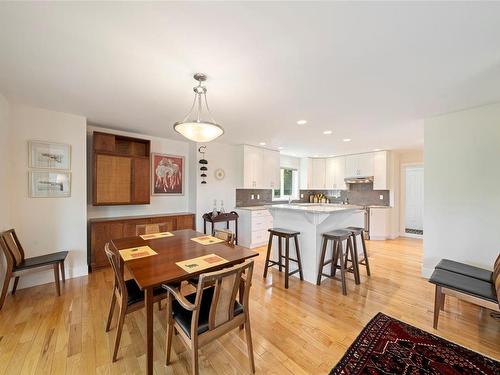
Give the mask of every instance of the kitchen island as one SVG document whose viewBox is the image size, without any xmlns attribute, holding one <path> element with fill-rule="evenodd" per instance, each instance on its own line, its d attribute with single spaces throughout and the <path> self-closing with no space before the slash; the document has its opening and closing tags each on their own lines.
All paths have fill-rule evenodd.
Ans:
<svg viewBox="0 0 500 375">
<path fill-rule="evenodd" d="M 349 226 L 364 227 L 364 209 L 360 206 L 336 204 L 280 204 L 267 206 L 267 207 L 273 218 L 273 227 L 300 231 L 299 242 L 304 280 L 315 284 L 316 282 L 321 252 L 322 234 L 332 230 L 345 228 Z M 274 259 L 277 259 L 277 243 L 273 248 L 273 253 Z M 290 248 L 291 257 L 295 258 L 295 250 L 293 244 Z M 331 258 L 331 246 L 329 246 L 325 260 Z M 358 249 L 362 248 L 358 235 Z"/>
</svg>

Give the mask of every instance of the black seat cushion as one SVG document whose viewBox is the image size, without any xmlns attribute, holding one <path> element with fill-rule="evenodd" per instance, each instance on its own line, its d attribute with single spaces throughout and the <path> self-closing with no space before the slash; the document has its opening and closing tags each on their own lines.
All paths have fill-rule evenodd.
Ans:
<svg viewBox="0 0 500 375">
<path fill-rule="evenodd" d="M 475 278 L 452 272 L 441 269 L 435 269 L 429 280 L 431 283 L 471 295 L 477 297 L 494 302 L 498 302 L 494 285 L 490 282 L 486 282 Z"/>
<path fill-rule="evenodd" d="M 20 270 L 38 267 L 51 264 L 58 263 L 64 261 L 69 251 L 62 251 L 60 252 L 52 253 L 40 256 L 28 258 L 26 259 L 18 265 L 14 267 L 14 270 Z"/>
<path fill-rule="evenodd" d="M 211 304 L 215 287 L 210 287 L 203 290 L 199 315 L 198 326 L 198 334 L 208 331 L 209 327 L 208 321 Z M 172 306 L 172 311 L 173 317 L 188 336 L 191 337 L 191 330 L 192 312 L 185 309 L 174 299 Z M 235 301 L 234 312 L 234 316 L 241 314 L 243 311 L 243 307 L 239 302 Z M 196 293 L 192 293 L 184 297 L 190 302 L 195 303 Z"/>
<path fill-rule="evenodd" d="M 493 273 L 487 270 L 462 263 L 447 259 L 442 259 L 436 266 L 436 268 L 441 269 L 471 277 L 487 282 L 491 282 Z"/>
<path fill-rule="evenodd" d="M 126 286 L 128 295 L 127 304 L 129 306 L 138 302 L 144 301 L 144 291 L 142 291 L 134 280 L 130 279 L 125 281 Z M 153 296 L 155 297 L 161 294 L 165 294 L 165 298 L 166 296 L 167 290 L 166 290 L 160 286 L 153 288 Z"/>
</svg>

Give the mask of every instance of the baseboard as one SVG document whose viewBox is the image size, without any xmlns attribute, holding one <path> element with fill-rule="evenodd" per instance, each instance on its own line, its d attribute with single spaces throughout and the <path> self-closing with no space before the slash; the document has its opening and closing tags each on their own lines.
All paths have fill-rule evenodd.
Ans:
<svg viewBox="0 0 500 375">
<path fill-rule="evenodd" d="M 429 279 L 432 274 L 434 270 L 434 268 L 430 268 L 422 267 L 421 272 L 421 274 L 424 278 Z"/>
<path fill-rule="evenodd" d="M 46 269 L 42 270 L 38 269 L 39 270 L 34 269 L 29 272 L 21 273 L 18 286 L 18 290 L 40 285 L 46 284 L 54 282 L 54 274 L 52 266 L 48 266 Z M 66 280 L 73 278 L 84 276 L 88 274 L 88 268 L 86 264 L 82 266 L 77 266 L 70 268 L 66 268 Z M 12 279 L 10 284 L 9 291 L 12 289 L 13 279 Z"/>
<path fill-rule="evenodd" d="M 423 239 L 424 237 L 423 235 L 413 234 L 404 232 L 400 234 L 400 236 L 408 238 Z"/>
</svg>

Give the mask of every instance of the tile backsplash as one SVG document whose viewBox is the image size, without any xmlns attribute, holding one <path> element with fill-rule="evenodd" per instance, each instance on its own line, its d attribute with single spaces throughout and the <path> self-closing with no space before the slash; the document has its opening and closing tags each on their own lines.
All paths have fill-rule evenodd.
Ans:
<svg viewBox="0 0 500 375">
<path fill-rule="evenodd" d="M 373 184 L 350 184 L 350 190 L 300 190 L 300 194 L 304 197 L 294 202 L 309 202 L 309 196 L 312 194 L 317 194 L 321 193 L 328 197 L 331 203 L 340 203 L 346 201 L 352 204 L 361 205 L 375 205 L 390 206 L 389 190 L 373 190 Z M 272 201 L 272 189 L 236 189 L 236 207 L 255 206 L 277 203 L 284 203 L 281 201 Z"/>
</svg>

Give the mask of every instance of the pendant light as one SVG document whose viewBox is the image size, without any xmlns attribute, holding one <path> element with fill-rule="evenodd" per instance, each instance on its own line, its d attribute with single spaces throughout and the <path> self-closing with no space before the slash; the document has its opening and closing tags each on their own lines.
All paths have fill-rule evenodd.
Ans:
<svg viewBox="0 0 500 375">
<path fill-rule="evenodd" d="M 205 74 L 201 73 L 195 73 L 194 78 L 199 84 L 193 88 L 195 95 L 192 107 L 186 117 L 181 121 L 174 123 L 174 130 L 190 140 L 196 142 L 209 142 L 221 136 L 224 132 L 223 128 L 214 120 L 209 109 L 206 95 L 207 89 L 202 84 L 207 78 Z"/>
</svg>

